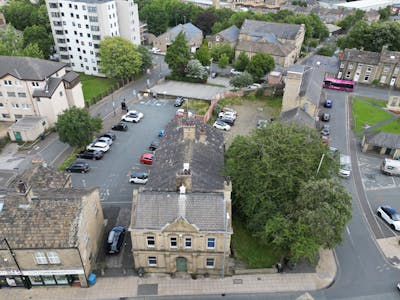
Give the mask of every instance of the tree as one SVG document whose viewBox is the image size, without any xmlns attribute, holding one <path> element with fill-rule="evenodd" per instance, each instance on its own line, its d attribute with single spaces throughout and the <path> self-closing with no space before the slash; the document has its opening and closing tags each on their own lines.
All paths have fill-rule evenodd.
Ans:
<svg viewBox="0 0 400 300">
<path fill-rule="evenodd" d="M 100 71 L 106 74 L 107 77 L 122 79 L 123 78 L 127 78 L 135 74 L 138 74 L 142 65 L 142 57 L 136 46 L 129 41 L 124 39 L 120 37 L 105 37 L 105 39 L 100 42 L 100 47 L 99 51 L 100 59 Z"/>
<path fill-rule="evenodd" d="M 159 35 L 167 30 L 168 26 L 168 15 L 165 10 L 161 2 L 157 1 L 153 1 L 143 7 L 140 11 L 140 19 L 145 21 L 148 27 L 148 31 L 156 35 Z"/>
<path fill-rule="evenodd" d="M 143 45 L 139 45 L 137 49 L 140 54 L 141 54 L 141 58 L 142 62 L 141 67 L 142 70 L 150 69 L 153 65 L 152 58 L 152 56 L 148 49 L 144 46 Z"/>
<path fill-rule="evenodd" d="M 2 10 L 8 23 L 12 24 L 17 30 L 23 31 L 27 27 L 33 25 L 31 17 L 35 15 L 35 11 L 39 8 L 28 1 L 20 0 L 13 0 L 15 1 L 10 1 L 5 5 Z"/>
<path fill-rule="evenodd" d="M 44 26 L 37 25 L 33 25 L 33 26 L 26 27 L 23 33 L 24 42 L 24 46 L 27 46 L 28 44 L 35 43 L 38 45 L 41 51 L 44 55 L 48 59 L 51 53 L 51 48 L 54 43 L 53 42 L 52 36 L 49 34 Z"/>
<path fill-rule="evenodd" d="M 243 72 L 242 74 L 234 76 L 230 81 L 230 85 L 234 86 L 236 88 L 242 88 L 251 85 L 254 81 L 252 75 L 247 72 Z"/>
<path fill-rule="evenodd" d="M 250 60 L 248 56 L 245 52 L 242 51 L 238 56 L 234 66 L 235 69 L 242 72 L 245 70 L 248 65 Z"/>
<path fill-rule="evenodd" d="M 45 59 L 45 57 L 38 45 L 37 43 L 32 43 L 30 44 L 29 44 L 21 51 L 19 55 L 22 56 L 33 57 L 41 59 Z"/>
<path fill-rule="evenodd" d="M 198 15 L 194 23 L 198 28 L 202 30 L 204 36 L 205 35 L 206 36 L 211 34 L 212 32 L 212 27 L 216 21 L 217 20 L 217 16 L 213 13 L 208 11 L 204 11 Z"/>
<path fill-rule="evenodd" d="M 338 173 L 338 162 L 328 151 L 327 147 L 322 144 L 319 135 L 312 129 L 295 125 L 285 125 L 278 122 L 272 122 L 265 128 L 254 130 L 247 136 L 240 136 L 234 139 L 226 154 L 225 176 L 231 176 L 233 187 L 233 207 L 244 219 L 249 229 L 264 242 L 271 242 L 282 247 L 283 251 L 302 248 L 294 248 L 291 234 L 285 231 L 292 230 L 292 221 L 286 226 L 284 221 L 291 220 L 297 224 L 295 228 L 299 238 L 304 238 L 298 243 L 314 243 L 320 246 L 332 246 L 338 239 L 332 239 L 332 244 L 328 244 L 319 235 L 314 238 L 314 232 L 310 231 L 314 223 L 310 224 L 316 214 L 304 215 L 304 212 L 312 211 L 313 207 L 320 207 L 325 212 L 335 212 L 327 218 L 324 222 L 336 222 L 339 217 L 335 206 L 338 200 L 332 196 L 338 194 L 337 198 L 344 197 L 343 201 L 347 199 L 341 191 L 340 183 L 335 180 L 327 184 L 326 190 L 322 187 L 326 182 L 322 180 L 331 180 Z M 302 211 L 297 213 L 300 202 L 309 196 L 305 190 L 314 184 L 318 186 L 313 190 L 315 196 L 309 198 L 311 205 L 300 206 Z M 337 237 L 341 232 L 340 225 L 327 227 L 325 231 L 332 230 L 331 236 Z M 296 257 L 309 257 L 309 252 L 303 256 L 301 252 L 296 252 Z M 341 212 L 345 217 L 350 213 L 350 209 Z M 323 154 L 325 155 L 318 173 L 317 172 Z M 280 233 L 274 235 L 274 231 Z M 281 225 L 282 229 L 278 230 Z"/>
<path fill-rule="evenodd" d="M 102 120 L 98 117 L 92 118 L 87 110 L 75 107 L 73 107 L 66 110 L 60 115 L 58 116 L 58 120 L 56 124 L 56 129 L 59 135 L 60 141 L 68 144 L 73 147 L 83 147 L 92 141 L 93 137 L 95 133 L 101 130 L 102 126 Z"/>
<path fill-rule="evenodd" d="M 229 56 L 228 58 L 227 54 L 223 53 L 220 57 L 218 61 L 218 66 L 221 68 L 226 68 L 229 62 Z"/>
<path fill-rule="evenodd" d="M 191 54 L 187 45 L 185 37 L 183 32 L 180 32 L 176 37 L 172 44 L 168 47 L 167 52 L 165 56 L 165 61 L 168 65 L 172 72 L 172 75 L 180 76 L 184 76 L 187 64 L 189 62 Z"/>
<path fill-rule="evenodd" d="M 208 46 L 208 41 L 206 38 L 205 40 L 201 46 L 196 52 L 195 54 L 195 58 L 200 61 L 203 66 L 207 66 L 210 65 L 211 61 L 210 62 L 211 57 L 210 52 Z"/>
<path fill-rule="evenodd" d="M 273 58 L 271 55 L 264 53 L 258 53 L 253 56 L 252 56 L 248 65 L 246 69 L 253 77 L 254 81 L 258 81 L 275 67 L 275 63 Z"/>
<path fill-rule="evenodd" d="M 189 77 L 205 79 L 207 78 L 207 71 L 205 67 L 197 60 L 190 60 L 187 65 L 186 72 L 186 76 Z"/>
<path fill-rule="evenodd" d="M 389 20 L 389 18 L 391 15 L 391 7 L 389 6 L 385 7 L 387 8 L 383 8 L 379 9 L 380 19 L 380 21 L 385 21 Z"/>
<path fill-rule="evenodd" d="M 13 56 L 19 55 L 23 48 L 23 39 L 20 33 L 11 25 L 6 25 L 5 29 L 4 30 L 0 30 L 0 55 Z"/>
<path fill-rule="evenodd" d="M 215 62 L 219 61 L 220 57 L 224 54 L 225 54 L 228 56 L 229 60 L 229 62 L 233 61 L 235 53 L 233 48 L 227 43 L 221 43 L 223 44 L 214 45 L 211 49 L 211 56 Z"/>
<path fill-rule="evenodd" d="M 346 31 L 348 30 L 356 24 L 357 22 L 362 21 L 364 20 L 365 12 L 362 10 L 357 9 L 354 13 L 347 16 L 341 21 L 338 24 L 342 29 Z"/>
</svg>

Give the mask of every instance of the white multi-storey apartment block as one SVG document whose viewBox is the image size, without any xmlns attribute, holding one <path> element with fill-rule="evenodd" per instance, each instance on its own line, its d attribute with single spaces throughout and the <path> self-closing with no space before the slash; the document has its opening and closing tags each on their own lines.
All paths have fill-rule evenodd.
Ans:
<svg viewBox="0 0 400 300">
<path fill-rule="evenodd" d="M 103 76 L 99 70 L 99 44 L 101 40 L 108 36 L 118 36 L 130 41 L 135 45 L 139 45 L 141 41 L 140 36 L 140 27 L 138 13 L 138 6 L 131 0 L 46 0 L 46 4 L 50 21 L 55 44 L 56 55 L 60 61 L 66 63 L 72 70 L 91 75 Z"/>
</svg>

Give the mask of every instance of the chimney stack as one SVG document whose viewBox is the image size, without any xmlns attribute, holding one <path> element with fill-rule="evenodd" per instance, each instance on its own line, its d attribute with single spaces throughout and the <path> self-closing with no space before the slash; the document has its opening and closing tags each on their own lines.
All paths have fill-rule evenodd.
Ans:
<svg viewBox="0 0 400 300">
<path fill-rule="evenodd" d="M 190 120 L 187 119 L 183 121 L 183 136 L 184 140 L 195 140 L 195 129 L 196 127 L 194 122 Z"/>
<path fill-rule="evenodd" d="M 206 131 L 205 127 L 201 126 L 200 129 L 199 141 L 203 143 L 206 143 L 207 139 Z"/>
<path fill-rule="evenodd" d="M 184 186 L 185 190 L 185 192 L 190 192 L 192 189 L 191 173 L 189 165 L 189 163 L 184 163 L 183 165 L 183 169 L 179 171 L 178 172 L 176 175 L 176 190 L 180 192 L 181 194 L 182 190 L 182 186 Z"/>
</svg>

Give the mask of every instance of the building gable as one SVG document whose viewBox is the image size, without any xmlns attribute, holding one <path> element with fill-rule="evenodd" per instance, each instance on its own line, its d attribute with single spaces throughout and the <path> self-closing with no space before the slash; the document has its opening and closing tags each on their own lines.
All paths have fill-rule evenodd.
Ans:
<svg viewBox="0 0 400 300">
<path fill-rule="evenodd" d="M 197 233 L 199 232 L 199 228 L 196 226 L 192 224 L 190 224 L 188 220 L 184 217 L 180 216 L 172 223 L 170 224 L 168 224 L 160 231 L 165 232 L 186 232 Z"/>
</svg>

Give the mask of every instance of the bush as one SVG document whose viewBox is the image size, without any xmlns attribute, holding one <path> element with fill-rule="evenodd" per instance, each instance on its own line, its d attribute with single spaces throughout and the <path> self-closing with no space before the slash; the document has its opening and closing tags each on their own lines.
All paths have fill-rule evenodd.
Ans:
<svg viewBox="0 0 400 300">
<path fill-rule="evenodd" d="M 176 75 L 171 75 L 164 77 L 168 80 L 172 80 L 185 82 L 194 83 L 201 83 L 203 84 L 207 82 L 207 78 L 203 79 L 199 78 L 187 77 Z"/>
</svg>

